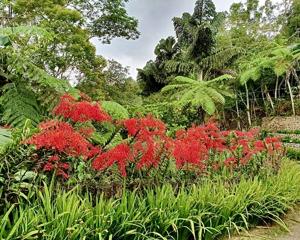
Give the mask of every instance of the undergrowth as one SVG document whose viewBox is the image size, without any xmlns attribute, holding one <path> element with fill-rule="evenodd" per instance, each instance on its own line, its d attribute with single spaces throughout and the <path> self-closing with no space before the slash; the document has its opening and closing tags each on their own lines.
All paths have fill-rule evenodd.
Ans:
<svg viewBox="0 0 300 240">
<path fill-rule="evenodd" d="M 18 204 L 13 204 L 6 209 L 5 214 L 0 217 L 0 239 L 84 239 L 131 239 L 183 239 L 216 239 L 220 236 L 231 232 L 244 230 L 263 222 L 274 221 L 284 226 L 281 217 L 300 200 L 300 166 L 296 163 L 289 161 L 283 161 L 283 165 L 278 175 L 269 176 L 265 179 L 243 180 L 237 185 L 226 185 L 221 181 L 207 181 L 197 186 L 175 190 L 171 185 L 167 185 L 141 193 L 126 190 L 120 198 L 107 198 L 101 196 L 82 195 L 78 187 L 70 191 L 58 190 L 57 186 L 51 185 L 46 186 L 36 192 L 34 201 L 27 202 L 24 200 Z"/>
</svg>

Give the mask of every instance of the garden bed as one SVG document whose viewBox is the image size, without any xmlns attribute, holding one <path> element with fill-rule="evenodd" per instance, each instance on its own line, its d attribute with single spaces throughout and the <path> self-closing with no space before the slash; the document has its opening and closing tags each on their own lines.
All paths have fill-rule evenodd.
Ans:
<svg viewBox="0 0 300 240">
<path fill-rule="evenodd" d="M 67 192 L 63 191 L 54 191 L 53 186 L 45 186 L 43 190 L 39 190 L 30 204 L 25 200 L 17 205 L 12 205 L 0 219 L 1 227 L 0 238 L 4 239 L 95 239 L 214 239 L 230 232 L 250 228 L 263 222 L 273 221 L 281 223 L 281 217 L 300 200 L 300 165 L 290 161 L 284 161 L 279 174 L 275 176 L 270 176 L 265 179 L 243 180 L 238 185 L 226 186 L 220 181 L 213 182 L 209 181 L 204 182 L 200 185 L 195 185 L 188 189 L 182 188 L 177 192 L 168 184 L 152 190 L 148 190 L 142 194 L 136 192 L 125 191 L 121 198 L 113 198 L 107 199 L 102 196 L 97 197 L 93 202 L 92 197 L 87 195 L 83 196 L 75 189 Z"/>
</svg>

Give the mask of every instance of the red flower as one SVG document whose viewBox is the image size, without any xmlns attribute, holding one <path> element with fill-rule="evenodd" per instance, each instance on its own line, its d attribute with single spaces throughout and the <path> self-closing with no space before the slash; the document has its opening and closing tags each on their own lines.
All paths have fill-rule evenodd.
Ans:
<svg viewBox="0 0 300 240">
<path fill-rule="evenodd" d="M 54 162 L 53 158 L 49 158 L 48 162 L 44 165 L 43 170 L 48 172 L 51 171 L 55 170 L 57 176 L 61 176 L 66 179 L 70 178 L 69 177 L 69 175 L 64 171 L 67 170 L 68 170 L 70 166 L 68 163 L 65 163 L 59 162 L 59 159 L 55 157 L 55 161 Z"/>
<path fill-rule="evenodd" d="M 51 156 L 48 160 L 50 162 L 56 162 L 60 160 L 60 157 L 57 155 L 53 155 L 55 156 Z"/>
<path fill-rule="evenodd" d="M 82 127 L 78 129 L 78 131 L 82 136 L 86 138 L 90 138 L 93 134 L 95 131 L 96 130 L 91 127 Z"/>
<path fill-rule="evenodd" d="M 276 143 L 280 141 L 278 137 L 267 137 L 265 140 L 266 143 L 268 144 L 272 143 Z"/>
<path fill-rule="evenodd" d="M 67 119 L 71 119 L 74 122 L 78 122 L 97 121 L 101 122 L 106 121 L 110 121 L 111 117 L 106 113 L 102 110 L 99 104 L 93 104 L 87 101 L 76 102 L 74 98 L 69 95 L 65 95 L 63 96 L 62 96 L 60 101 L 53 111 L 54 115 L 61 116 Z"/>
<path fill-rule="evenodd" d="M 46 171 L 52 171 L 54 169 L 54 165 L 48 162 L 44 165 L 44 166 L 43 170 Z"/>
<path fill-rule="evenodd" d="M 93 161 L 92 165 L 95 170 L 103 170 L 111 166 L 115 163 L 119 164 L 118 165 L 119 170 L 124 178 L 127 174 L 126 173 L 126 167 L 129 161 L 132 161 L 132 156 L 130 147 L 126 144 L 121 144 L 108 151 L 101 154 Z"/>
<path fill-rule="evenodd" d="M 168 150 L 167 148 L 170 144 L 170 140 L 166 136 L 166 128 L 165 124 L 161 121 L 152 117 L 153 116 L 149 115 L 147 117 L 139 119 L 129 119 L 122 122 L 124 126 L 128 133 L 128 135 L 134 137 L 133 145 L 133 149 L 134 159 L 141 158 L 137 164 L 137 168 L 140 169 L 144 167 L 158 166 L 160 162 L 162 154 Z"/>
<path fill-rule="evenodd" d="M 231 158 L 227 158 L 224 162 L 224 163 L 226 167 L 230 167 L 236 163 L 236 159 L 233 157 L 229 157 Z"/>
<path fill-rule="evenodd" d="M 264 142 L 260 140 L 256 141 L 254 144 L 255 150 L 260 151 L 262 151 L 266 149 Z"/>
<path fill-rule="evenodd" d="M 79 157 L 81 156 L 85 159 L 89 157 L 90 151 L 89 146 L 90 148 L 90 143 L 80 134 L 75 131 L 72 126 L 67 123 L 63 122 L 56 121 L 52 121 L 54 120 L 42 123 L 39 127 L 41 132 L 34 135 L 24 143 L 35 145 L 37 149 L 45 149 L 55 151 L 60 153 L 64 153 L 69 156 Z"/>
</svg>

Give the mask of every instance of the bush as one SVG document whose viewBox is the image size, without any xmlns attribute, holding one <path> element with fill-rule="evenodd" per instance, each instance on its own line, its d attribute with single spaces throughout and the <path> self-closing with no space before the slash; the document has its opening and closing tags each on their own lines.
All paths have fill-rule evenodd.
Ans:
<svg viewBox="0 0 300 240">
<path fill-rule="evenodd" d="M 172 138 L 167 135 L 167 128 L 163 122 L 151 116 L 118 120 L 108 115 L 98 104 L 89 102 L 85 97 L 79 101 L 65 94 L 53 112 L 53 119 L 42 122 L 34 132 L 24 129 L 25 133 L 14 143 L 12 148 L 0 157 L 5 160 L 0 162 L 0 177 L 2 186 L 11 186 L 11 179 L 18 179 L 13 175 L 30 172 L 30 176 L 39 176 L 36 180 L 48 178 L 48 182 L 53 176 L 68 189 L 78 185 L 83 189 L 95 195 L 99 192 L 104 192 L 106 196 L 119 196 L 124 188 L 137 191 L 152 187 L 162 186 L 167 183 L 172 185 L 176 189 L 183 185 L 190 185 L 200 182 L 204 179 L 222 179 L 231 185 L 238 182 L 243 178 L 253 179 L 258 175 L 272 175 L 278 172 L 283 153 L 279 139 L 272 137 L 261 138 L 259 131 L 254 129 L 248 132 L 234 131 L 222 131 L 213 123 L 201 126 L 193 126 L 185 130 L 182 129 L 176 132 L 176 136 Z M 21 177 L 20 181 L 14 181 L 14 186 L 19 186 L 14 192 L 22 194 L 30 190 L 19 187 L 24 185 Z M 2 196 L 10 194 L 9 187 L 3 187 Z M 29 182 L 34 180 L 28 178 L 25 185 Z M 13 202 L 18 201 L 14 198 L 8 201 Z"/>
<path fill-rule="evenodd" d="M 237 185 L 228 186 L 221 181 L 206 181 L 199 185 L 194 185 L 189 188 L 183 187 L 177 190 L 169 185 L 153 189 L 149 189 L 143 194 L 125 191 L 119 199 L 107 199 L 102 195 L 93 200 L 89 195 L 83 196 L 78 193 L 78 188 L 67 192 L 60 190 L 55 193 L 53 184 L 49 187 L 45 186 L 43 190 L 38 191 L 36 199 L 29 205 L 25 200 L 18 205 L 7 206 L 6 213 L 0 217 L 0 239 L 67 239 L 125 239 L 203 239 L 208 240 L 229 232 L 247 229 L 259 223 L 274 221 L 282 224 L 280 217 L 300 200 L 300 168 L 298 164 L 288 161 L 284 161 L 283 166 L 278 175 L 274 176 L 269 176 L 264 179 L 256 178 L 252 180 L 242 179 Z"/>
<path fill-rule="evenodd" d="M 277 133 L 284 134 L 300 134 L 300 130 L 279 130 L 281 131 L 277 131 Z"/>
<path fill-rule="evenodd" d="M 253 178 L 259 174 L 263 175 L 276 174 L 280 167 L 280 163 L 283 153 L 281 144 L 277 138 L 271 137 L 261 138 L 258 130 L 253 129 L 247 132 L 235 131 L 221 131 L 215 123 L 199 126 L 195 126 L 177 131 L 174 138 L 167 136 L 167 127 L 162 121 L 150 116 L 139 118 L 116 120 L 103 111 L 100 105 L 90 102 L 84 98 L 79 101 L 65 94 L 53 112 L 53 119 L 42 122 L 38 127 L 38 131 L 29 138 L 21 141 L 30 152 L 26 160 L 31 162 L 25 170 L 37 173 L 41 176 L 47 175 L 51 179 L 54 173 L 63 182 L 72 186 L 78 184 L 96 194 L 97 191 L 105 192 L 109 195 L 119 195 L 124 186 L 130 189 L 142 189 L 150 186 L 158 186 L 167 183 L 177 187 L 183 184 L 192 184 L 207 178 L 212 179 L 223 177 L 230 184 L 240 181 L 242 177 Z"/>
<path fill-rule="evenodd" d="M 291 159 L 296 160 L 300 160 L 300 150 L 299 150 L 292 148 L 288 148 L 287 151 L 287 157 L 289 157 Z"/>
</svg>

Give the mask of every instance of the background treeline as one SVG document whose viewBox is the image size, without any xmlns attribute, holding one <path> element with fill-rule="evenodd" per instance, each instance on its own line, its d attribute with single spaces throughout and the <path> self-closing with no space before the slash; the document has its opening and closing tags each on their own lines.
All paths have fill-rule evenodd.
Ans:
<svg viewBox="0 0 300 240">
<path fill-rule="evenodd" d="M 248 0 L 244 2 L 232 4 L 228 12 L 217 12 L 213 0 L 197 0 L 193 13 L 185 13 L 180 17 L 173 17 L 175 35 L 160 40 L 154 50 L 156 58 L 148 62 L 143 69 L 138 69 L 137 82 L 129 76 L 128 68 L 113 60 L 108 60 L 96 55 L 96 49 L 89 40 L 96 37 L 105 44 L 109 44 L 113 38 L 120 37 L 128 39 L 135 39 L 139 36 L 137 20 L 127 14 L 124 1 L 110 0 L 34 1 L 8 0 L 0 2 L 0 45 L 0 76 L 1 95 L 0 112 L 2 119 L 2 125 L 21 126 L 28 117 L 36 124 L 43 119 L 56 101 L 58 95 L 67 92 L 76 95 L 77 89 L 89 95 L 93 100 L 113 101 L 125 106 L 132 116 L 151 113 L 162 119 L 173 129 L 201 122 L 212 117 L 223 123 L 224 127 L 237 128 L 246 128 L 259 123 L 262 117 L 273 115 L 291 115 L 299 114 L 299 69 L 300 3 L 296 0 L 283 0 L 277 3 L 267 0 L 262 4 L 257 0 Z"/>
<path fill-rule="evenodd" d="M 172 104 L 170 110 L 162 114 L 165 119 L 173 119 L 172 112 L 176 111 L 176 116 L 181 113 L 181 124 L 185 126 L 187 117 L 194 122 L 203 121 L 203 112 L 222 121 L 226 127 L 241 128 L 250 126 L 259 123 L 262 117 L 272 115 L 286 115 L 299 114 L 299 50 L 300 5 L 299 1 L 281 1 L 277 3 L 267 0 L 261 6 L 258 0 L 251 0 L 241 3 L 233 3 L 228 12 L 216 12 L 213 2 L 209 1 L 197 1 L 193 13 L 184 13 L 181 18 L 177 17 L 173 19 L 176 37 L 171 36 L 161 40 L 155 49 L 156 59 L 148 62 L 144 68 L 139 70 L 138 80 L 142 87 L 142 92 L 150 100 Z M 165 92 L 171 90 L 172 95 L 166 95 Z M 161 104 L 156 105 L 157 109 Z"/>
</svg>

